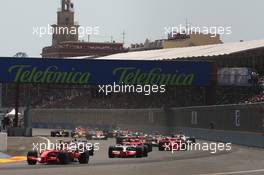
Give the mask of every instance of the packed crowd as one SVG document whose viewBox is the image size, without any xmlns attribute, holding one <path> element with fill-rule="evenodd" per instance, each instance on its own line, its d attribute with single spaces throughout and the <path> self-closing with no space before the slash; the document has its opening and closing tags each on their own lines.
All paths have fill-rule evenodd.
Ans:
<svg viewBox="0 0 264 175">
<path fill-rule="evenodd" d="M 264 102 L 264 92 L 261 92 L 261 93 L 255 96 L 248 99 L 245 103 L 255 103 Z"/>
<path fill-rule="evenodd" d="M 206 104 L 204 89 L 200 88 L 189 88 L 185 87 L 179 88 L 167 88 L 166 93 L 147 96 L 140 94 L 131 93 L 125 94 L 120 93 L 116 94 L 111 94 L 107 96 L 103 94 L 99 94 L 97 88 L 88 86 L 76 87 L 66 87 L 62 85 L 54 86 L 51 87 L 47 85 L 34 86 L 32 85 L 24 85 L 20 87 L 20 91 L 19 100 L 20 106 L 25 106 L 29 105 L 34 108 L 104 108 L 108 109 L 115 108 L 152 108 L 173 107 L 196 106 L 200 106 Z M 3 107 L 14 107 L 15 103 L 15 85 L 3 85 Z"/>
<path fill-rule="evenodd" d="M 104 108 L 108 109 L 115 108 L 151 108 L 174 107 L 199 106 L 207 105 L 206 88 L 193 88 L 189 87 L 167 88 L 165 94 L 158 94 L 149 96 L 145 96 L 142 94 L 111 94 L 107 96 L 98 93 L 98 89 L 96 87 L 86 86 L 76 86 L 54 85 L 51 86 L 47 85 L 34 85 L 26 84 L 20 86 L 19 103 L 20 106 L 25 106 L 29 105 L 34 108 Z M 216 94 L 216 104 L 227 104 L 250 103 L 264 102 L 264 76 L 258 78 L 256 86 L 248 87 L 217 87 Z M 2 107 L 15 107 L 16 92 L 16 86 L 13 84 L 4 84 L 2 87 Z"/>
<path fill-rule="evenodd" d="M 259 76 L 256 87 L 256 91 L 257 93 L 253 96 L 249 98 L 244 102 L 247 103 L 255 103 L 264 102 L 264 76 L 261 76 L 260 78 Z"/>
</svg>

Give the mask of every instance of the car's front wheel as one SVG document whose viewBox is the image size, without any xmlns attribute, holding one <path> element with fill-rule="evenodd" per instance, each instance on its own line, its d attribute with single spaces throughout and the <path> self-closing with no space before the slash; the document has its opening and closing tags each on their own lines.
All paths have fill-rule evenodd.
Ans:
<svg viewBox="0 0 264 175">
<path fill-rule="evenodd" d="M 141 158 L 143 156 L 143 152 L 142 147 L 137 147 L 136 150 L 136 156 L 137 158 Z"/>
<path fill-rule="evenodd" d="M 89 153 L 90 152 L 86 151 L 84 152 L 80 155 L 78 159 L 80 164 L 88 164 L 89 160 Z"/>
<path fill-rule="evenodd" d="M 114 158 L 113 152 L 114 148 L 111 146 L 110 145 L 108 152 L 108 157 L 110 158 Z"/>
<path fill-rule="evenodd" d="M 27 157 L 27 161 L 28 165 L 36 165 L 37 164 L 37 160 L 33 160 L 32 158 L 38 158 L 38 153 L 35 151 L 30 151 L 29 153 L 28 151 Z"/>
<path fill-rule="evenodd" d="M 67 153 L 61 152 L 59 154 L 58 152 L 57 158 L 60 164 L 68 164 L 70 160 L 69 159 L 69 155 Z"/>
<path fill-rule="evenodd" d="M 159 151 L 164 151 L 165 149 L 163 146 L 164 143 L 163 142 L 159 142 L 159 147 L 158 145 Z"/>
</svg>

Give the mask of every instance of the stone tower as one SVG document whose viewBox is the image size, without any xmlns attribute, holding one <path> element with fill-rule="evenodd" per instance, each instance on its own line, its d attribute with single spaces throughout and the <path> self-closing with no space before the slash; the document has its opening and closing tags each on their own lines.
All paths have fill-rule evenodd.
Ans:
<svg viewBox="0 0 264 175">
<path fill-rule="evenodd" d="M 70 1 L 72 0 L 61 0 L 61 8 L 58 10 L 57 15 L 57 24 L 52 25 L 54 31 L 53 33 L 52 40 L 52 44 L 53 46 L 59 44 L 60 42 L 71 41 L 78 41 L 78 31 L 79 25 L 76 25 L 74 19 L 74 4 Z"/>
</svg>

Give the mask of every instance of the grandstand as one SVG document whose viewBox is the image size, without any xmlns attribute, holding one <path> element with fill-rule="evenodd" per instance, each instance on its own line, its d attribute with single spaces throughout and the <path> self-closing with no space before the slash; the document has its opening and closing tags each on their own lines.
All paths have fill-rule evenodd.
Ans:
<svg viewBox="0 0 264 175">
<path fill-rule="evenodd" d="M 183 48 L 166 49 L 147 51 L 123 53 L 94 59 L 107 59 L 111 60 L 115 59 L 124 60 L 183 60 L 198 61 L 203 60 L 205 61 L 216 62 L 218 70 L 222 68 L 246 68 L 253 71 L 247 75 L 242 76 L 248 76 L 248 85 L 241 85 L 239 78 L 234 79 L 227 77 L 232 83 L 228 85 L 222 85 L 220 81 L 214 90 L 207 87 L 168 87 L 165 94 L 158 94 L 150 96 L 146 96 L 139 94 L 113 94 L 106 96 L 99 94 L 96 86 L 76 86 L 62 85 L 20 84 L 20 105 L 24 106 L 29 105 L 40 108 L 129 108 L 140 108 L 173 107 L 196 106 L 220 104 L 254 103 L 264 101 L 263 88 L 263 78 L 259 78 L 264 75 L 264 40 L 258 40 L 254 41 L 250 41 L 202 46 Z M 3 102 L 3 107 L 12 107 L 15 103 L 15 84 L 3 84 L 2 96 Z M 252 73 L 255 73 L 254 81 L 252 81 Z"/>
</svg>

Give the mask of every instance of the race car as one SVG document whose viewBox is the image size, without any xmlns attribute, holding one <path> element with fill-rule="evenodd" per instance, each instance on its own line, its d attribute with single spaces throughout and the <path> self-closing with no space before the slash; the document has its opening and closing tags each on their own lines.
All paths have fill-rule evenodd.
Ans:
<svg viewBox="0 0 264 175">
<path fill-rule="evenodd" d="M 133 132 L 128 130 L 120 130 L 118 133 L 117 131 L 116 138 L 128 137 L 132 137 L 133 136 Z"/>
<path fill-rule="evenodd" d="M 129 139 L 129 136 L 125 136 L 121 135 L 123 136 L 117 136 L 116 139 L 116 144 L 122 144 L 123 140 L 127 139 L 128 137 Z"/>
<path fill-rule="evenodd" d="M 128 139 L 124 139 L 122 143 L 122 145 L 130 145 L 143 146 L 145 150 L 146 148 L 147 152 L 152 152 L 152 145 L 151 143 L 147 143 L 145 138 L 126 138 Z"/>
<path fill-rule="evenodd" d="M 82 152 L 78 150 L 80 149 L 69 149 L 69 147 L 65 148 L 64 146 L 61 146 L 67 144 L 62 142 L 59 149 L 48 149 L 40 152 L 34 151 L 32 151 L 28 152 L 27 157 L 27 161 L 28 165 L 36 165 L 37 163 L 44 164 L 69 164 L 70 162 L 74 162 L 78 161 L 81 164 L 88 164 L 90 155 L 92 153 L 87 150 L 86 150 Z M 69 144 L 73 144 L 70 146 L 76 146 L 77 143 L 72 142 Z M 74 148 L 79 148 L 77 147 L 76 147 Z"/>
<path fill-rule="evenodd" d="M 186 151 L 188 147 L 187 148 L 188 144 L 188 143 L 177 138 L 172 138 L 169 137 L 165 138 L 159 142 L 159 151 Z"/>
<path fill-rule="evenodd" d="M 161 141 L 162 139 L 161 137 L 161 139 L 153 137 L 154 138 L 147 138 L 147 141 L 152 144 L 153 147 L 158 147 L 160 139 Z"/>
<path fill-rule="evenodd" d="M 90 156 L 94 156 L 94 146 L 90 143 L 88 143 L 88 140 L 80 140 L 76 141 L 78 140 L 73 141 L 77 144 L 79 150 L 84 151 L 88 151 Z"/>
<path fill-rule="evenodd" d="M 113 138 L 118 136 L 121 131 L 121 129 L 119 128 L 114 128 L 116 129 L 111 129 L 107 131 L 107 134 L 108 138 Z"/>
<path fill-rule="evenodd" d="M 108 138 L 107 134 L 106 134 L 102 131 L 88 131 L 86 135 L 86 138 L 89 140 L 107 140 Z"/>
<path fill-rule="evenodd" d="M 188 144 L 192 144 L 196 143 L 196 139 L 194 137 L 190 137 L 180 134 L 182 135 L 172 135 L 172 138 L 176 138 L 184 142 L 187 142 Z"/>
<path fill-rule="evenodd" d="M 110 146 L 108 152 L 109 159 L 110 158 L 140 158 L 149 156 L 147 150 L 143 147 L 145 146 L 128 145 L 117 145 L 115 146 Z"/>
<path fill-rule="evenodd" d="M 71 133 L 71 137 L 75 138 L 79 138 L 86 137 L 86 129 L 79 127 L 77 128 L 75 128 Z"/>
<path fill-rule="evenodd" d="M 55 131 L 51 131 L 51 137 L 69 137 L 70 135 L 68 131 L 62 130 L 53 130 Z"/>
<path fill-rule="evenodd" d="M 127 133 L 120 133 L 116 138 L 116 144 L 122 144 L 123 141 L 128 139 L 131 138 L 138 138 L 138 136 L 134 136 L 133 133 L 129 132 Z"/>
<path fill-rule="evenodd" d="M 159 146 L 159 142 L 163 140 L 165 137 L 160 135 L 148 135 L 146 138 L 146 142 L 151 143 L 153 147 L 158 147 Z"/>
</svg>

